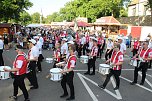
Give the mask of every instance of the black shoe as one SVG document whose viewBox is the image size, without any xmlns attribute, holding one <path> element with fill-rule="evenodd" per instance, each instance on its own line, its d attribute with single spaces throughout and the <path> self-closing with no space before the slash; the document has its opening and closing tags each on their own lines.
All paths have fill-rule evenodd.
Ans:
<svg viewBox="0 0 152 101">
<path fill-rule="evenodd" d="M 99 85 L 97 86 L 103 89 L 104 89 L 106 88 L 102 85 Z"/>
<path fill-rule="evenodd" d="M 95 75 L 95 73 L 90 73 L 92 74 L 88 74 L 91 75 Z"/>
<path fill-rule="evenodd" d="M 117 86 L 113 89 L 116 90 L 120 88 Z"/>
<path fill-rule="evenodd" d="M 69 96 L 68 95 L 68 94 L 64 94 L 59 97 L 62 98 Z"/>
<path fill-rule="evenodd" d="M 9 96 L 9 98 L 16 101 L 17 100 L 17 96 Z"/>
<path fill-rule="evenodd" d="M 29 89 L 38 89 L 38 87 L 32 87 Z"/>
<path fill-rule="evenodd" d="M 140 85 L 144 85 L 143 81 L 142 83 L 141 81 Z"/>
<path fill-rule="evenodd" d="M 30 101 L 30 99 L 26 99 L 23 101 Z"/>
<path fill-rule="evenodd" d="M 85 75 L 89 75 L 91 73 L 87 72 L 85 73 L 83 74 Z"/>
<path fill-rule="evenodd" d="M 74 98 L 76 97 L 70 97 L 66 99 L 67 101 L 72 100 L 76 99 Z"/>
<path fill-rule="evenodd" d="M 131 82 L 130 81 L 130 85 L 134 85 L 138 82 L 133 82 L 135 81 Z"/>
</svg>

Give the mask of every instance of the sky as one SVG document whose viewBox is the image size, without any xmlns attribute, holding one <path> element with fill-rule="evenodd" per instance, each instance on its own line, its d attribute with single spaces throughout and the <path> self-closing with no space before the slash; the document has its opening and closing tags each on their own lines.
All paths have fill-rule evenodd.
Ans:
<svg viewBox="0 0 152 101">
<path fill-rule="evenodd" d="M 47 17 L 45 16 L 52 14 L 53 12 L 57 12 L 61 9 L 60 8 L 64 7 L 64 5 L 68 2 L 72 0 L 28 0 L 33 3 L 33 5 L 30 9 L 29 7 L 29 10 L 26 11 L 30 14 L 34 14 L 33 13 L 37 12 L 41 13 L 41 8 L 42 10 L 42 12 L 43 16 Z"/>
</svg>

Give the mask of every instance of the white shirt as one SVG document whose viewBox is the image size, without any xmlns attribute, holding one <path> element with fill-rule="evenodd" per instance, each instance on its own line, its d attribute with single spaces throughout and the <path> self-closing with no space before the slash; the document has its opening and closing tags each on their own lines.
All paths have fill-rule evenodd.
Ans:
<svg viewBox="0 0 152 101">
<path fill-rule="evenodd" d="M 107 45 L 107 49 L 112 49 L 113 47 L 113 42 L 108 41 Z"/>
<path fill-rule="evenodd" d="M 34 59 L 35 57 L 39 57 L 39 49 L 35 46 L 34 45 L 31 49 L 30 55 L 30 59 Z"/>
<path fill-rule="evenodd" d="M 64 51 L 66 55 L 68 52 L 68 47 L 67 43 L 64 43 L 61 47 L 61 54 L 64 54 Z"/>
<path fill-rule="evenodd" d="M 81 42 L 81 43 L 83 46 L 86 42 L 86 38 L 84 37 L 82 37 Z"/>
<path fill-rule="evenodd" d="M 0 49 L 2 50 L 4 45 L 3 41 L 0 39 Z"/>
<path fill-rule="evenodd" d="M 120 45 L 120 50 L 124 55 L 124 51 L 126 51 L 126 45 L 122 42 Z"/>
<path fill-rule="evenodd" d="M 39 40 L 35 46 L 39 49 L 39 54 L 42 54 L 42 45 L 40 41 Z"/>
<path fill-rule="evenodd" d="M 88 49 L 90 49 L 91 50 L 93 46 L 93 41 L 91 41 L 90 40 Z"/>
<path fill-rule="evenodd" d="M 40 36 L 39 40 L 43 46 L 44 41 L 45 40 L 41 37 Z"/>
<path fill-rule="evenodd" d="M 152 48 L 152 41 L 150 39 L 149 43 L 148 48 Z"/>
</svg>

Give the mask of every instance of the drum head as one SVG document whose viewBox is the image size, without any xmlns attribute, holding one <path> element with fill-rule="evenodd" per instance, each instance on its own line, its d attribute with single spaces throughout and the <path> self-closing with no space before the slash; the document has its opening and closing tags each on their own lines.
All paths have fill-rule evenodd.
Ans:
<svg viewBox="0 0 152 101">
<path fill-rule="evenodd" d="M 3 68 L 11 69 L 11 67 L 7 66 L 0 66 L 0 71 L 4 71 Z"/>
<path fill-rule="evenodd" d="M 53 60 L 53 58 L 46 58 L 46 60 Z"/>
<path fill-rule="evenodd" d="M 107 64 L 100 64 L 99 66 L 103 67 L 108 68 L 111 66 Z"/>
<path fill-rule="evenodd" d="M 53 73 L 58 73 L 62 71 L 62 69 L 58 68 L 57 68 L 50 69 L 50 72 Z"/>
<path fill-rule="evenodd" d="M 81 56 L 81 58 L 88 58 L 88 56 Z"/>
</svg>

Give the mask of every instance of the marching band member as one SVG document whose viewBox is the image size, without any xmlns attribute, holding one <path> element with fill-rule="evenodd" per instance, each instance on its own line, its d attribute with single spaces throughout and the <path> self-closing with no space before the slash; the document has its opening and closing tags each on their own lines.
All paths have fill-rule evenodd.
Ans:
<svg viewBox="0 0 152 101">
<path fill-rule="evenodd" d="M 111 38 L 108 38 L 107 48 L 106 51 L 105 55 L 105 59 L 108 60 L 108 55 L 110 60 L 113 50 L 113 46 L 114 48 L 113 42 Z"/>
<path fill-rule="evenodd" d="M 57 44 L 56 42 L 54 54 L 53 56 L 55 60 L 55 62 L 53 66 L 53 68 L 56 68 L 56 63 L 59 63 L 60 61 L 61 54 L 60 53 L 60 43 L 58 42 Z"/>
<path fill-rule="evenodd" d="M 106 63 L 109 63 L 110 61 L 110 65 L 113 67 L 110 69 L 110 72 L 107 76 L 105 82 L 104 81 L 103 85 L 99 85 L 100 88 L 105 89 L 106 86 L 109 81 L 111 76 L 114 75 L 114 76 L 116 80 L 116 87 L 113 89 L 115 90 L 119 89 L 120 82 L 120 78 L 119 77 L 121 74 L 121 70 L 123 62 L 123 55 L 121 51 L 120 50 L 120 43 L 119 45 L 118 43 L 114 45 L 114 50 L 112 56 L 109 60 L 106 61 Z"/>
<path fill-rule="evenodd" d="M 97 39 L 93 37 L 92 39 L 93 41 L 93 47 L 91 51 L 92 52 L 88 54 L 90 58 L 88 61 L 88 71 L 85 73 L 83 74 L 88 75 L 89 74 L 90 75 L 95 75 L 95 63 L 98 51 L 97 43 Z M 90 68 L 92 68 L 93 66 L 93 72 L 90 74 Z"/>
<path fill-rule="evenodd" d="M 101 58 L 102 53 L 102 49 L 104 41 L 103 36 L 102 38 L 102 34 L 101 33 L 98 37 L 98 52 L 97 56 Z"/>
<path fill-rule="evenodd" d="M 13 81 L 14 92 L 13 96 L 8 97 L 15 100 L 17 100 L 18 88 L 19 87 L 23 93 L 25 100 L 23 101 L 30 101 L 29 98 L 29 96 L 27 90 L 25 86 L 24 80 L 26 76 L 26 74 L 27 66 L 28 62 L 25 55 L 23 51 L 23 47 L 21 45 L 17 45 L 15 51 L 16 49 L 17 55 L 13 64 L 13 68 L 12 69 L 8 69 L 4 68 L 5 71 L 9 72 L 13 72 L 14 74 L 14 83 Z"/>
<path fill-rule="evenodd" d="M 135 57 L 139 56 L 139 62 L 140 60 L 139 65 L 139 67 L 135 67 L 134 74 L 134 78 L 133 82 L 129 83 L 132 85 L 136 84 L 137 83 L 138 75 L 138 71 L 142 70 L 142 79 L 140 85 L 143 85 L 146 77 L 146 72 L 148 67 L 148 63 L 151 59 L 152 61 L 152 49 L 148 48 L 149 41 L 148 43 L 148 41 L 144 41 L 146 42 L 143 42 L 142 46 L 143 44 L 143 48 L 139 51 L 138 50 L 138 54 L 137 54 L 132 58 L 137 58 Z"/>
<path fill-rule="evenodd" d="M 36 62 L 38 61 L 39 53 L 39 49 L 34 45 L 36 45 L 36 41 L 34 39 L 30 39 L 32 40 L 29 40 L 29 45 L 28 58 L 27 56 L 29 63 L 28 68 L 29 70 L 27 74 L 27 77 L 33 87 L 30 88 L 32 89 L 38 89 L 38 84 L 36 74 L 36 66 L 37 68 Z"/>
<path fill-rule="evenodd" d="M 138 38 L 134 40 L 132 52 L 133 52 L 133 55 L 134 57 L 137 53 L 140 47 L 140 45 L 139 38 Z"/>
<path fill-rule="evenodd" d="M 67 61 L 67 63 L 62 72 L 61 70 L 62 75 L 63 73 L 63 77 L 61 81 L 61 85 L 64 91 L 64 94 L 59 97 L 63 98 L 67 96 L 68 96 L 68 94 L 66 84 L 67 83 L 70 89 L 70 97 L 65 100 L 71 100 L 75 99 L 74 85 L 73 82 L 74 73 L 73 69 L 75 68 L 76 62 L 76 57 L 74 53 L 75 51 L 75 47 L 76 46 L 73 45 L 69 46 L 69 49 L 70 55 Z"/>
</svg>

